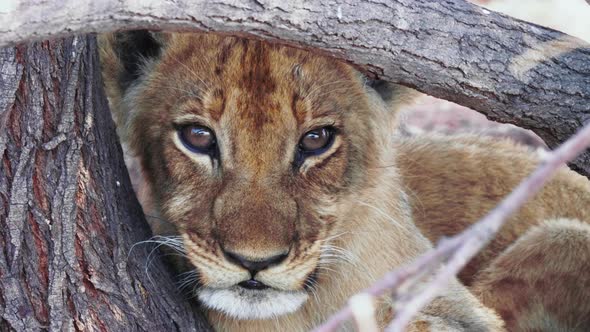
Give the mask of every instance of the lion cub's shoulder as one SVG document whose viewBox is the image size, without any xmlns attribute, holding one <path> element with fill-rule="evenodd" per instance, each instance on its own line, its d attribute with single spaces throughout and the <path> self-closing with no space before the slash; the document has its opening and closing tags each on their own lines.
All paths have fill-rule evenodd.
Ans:
<svg viewBox="0 0 590 332">
<path fill-rule="evenodd" d="M 509 192 L 536 168 L 542 161 L 545 151 L 540 149 L 536 150 L 526 146 L 518 144 L 509 139 L 472 134 L 448 135 L 431 133 L 420 135 L 399 137 L 396 143 L 398 154 L 397 162 L 408 184 L 414 182 L 418 178 L 430 178 L 428 182 L 423 182 L 424 186 L 444 185 L 446 189 L 452 185 L 459 185 L 461 192 L 469 192 L 481 187 L 486 187 L 486 191 L 495 188 L 503 192 Z M 580 188 L 584 190 L 590 189 L 590 182 L 584 177 L 564 166 L 557 173 L 548 188 L 556 187 L 557 183 L 568 188 Z"/>
<path fill-rule="evenodd" d="M 412 137 L 400 137 L 396 144 L 398 152 L 397 163 L 413 209 L 414 221 L 418 227 L 431 241 L 435 242 L 442 237 L 456 234 L 477 221 L 490 211 L 542 162 L 542 153 L 504 139 L 474 135 L 447 136 L 431 134 Z M 541 223 L 545 220 L 558 217 L 582 220 L 590 220 L 590 183 L 587 179 L 564 166 L 555 175 L 548 184 L 512 217 L 488 247 L 466 267 L 460 276 L 462 281 L 469 285 L 475 274 L 488 264 L 490 260 L 521 236 L 530 228 Z"/>
</svg>

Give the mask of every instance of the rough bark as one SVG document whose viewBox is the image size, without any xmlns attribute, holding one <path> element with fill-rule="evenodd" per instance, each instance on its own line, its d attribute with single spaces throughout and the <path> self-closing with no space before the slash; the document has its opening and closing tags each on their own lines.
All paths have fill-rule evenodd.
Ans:
<svg viewBox="0 0 590 332">
<path fill-rule="evenodd" d="M 352 62 L 365 70 L 388 80 L 413 87 L 425 93 L 470 107 L 497 121 L 511 123 L 533 130 L 552 147 L 568 138 L 590 118 L 590 47 L 581 41 L 558 32 L 491 12 L 461 0 L 436 1 L 422 0 L 322 1 L 247 0 L 243 1 L 215 0 L 140 1 L 124 0 L 76 0 L 50 1 L 32 0 L 23 5 L 0 10 L 0 46 L 31 38 L 37 39 L 77 32 L 103 31 L 131 27 L 198 30 L 240 33 L 277 40 L 302 47 L 313 47 Z M 583 175 L 590 175 L 590 150 L 570 165 Z"/>
<path fill-rule="evenodd" d="M 62 331 L 85 330 L 115 331 L 180 330 L 186 331 L 206 329 L 197 310 L 178 294 L 164 265 L 157 258 L 146 268 L 146 246 L 130 250 L 132 244 L 151 236 L 130 184 L 103 91 L 98 67 L 95 37 L 87 36 L 0 49 L 0 330 L 35 331 L 39 330 Z"/>
</svg>

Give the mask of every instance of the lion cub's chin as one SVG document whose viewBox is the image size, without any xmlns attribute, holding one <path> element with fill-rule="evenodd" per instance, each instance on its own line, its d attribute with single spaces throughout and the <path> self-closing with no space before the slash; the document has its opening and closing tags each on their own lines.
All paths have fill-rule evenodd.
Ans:
<svg viewBox="0 0 590 332">
<path fill-rule="evenodd" d="M 231 286 L 233 287 L 221 289 L 206 287 L 201 287 L 197 292 L 199 300 L 208 308 L 220 311 L 236 319 L 267 319 L 294 312 L 302 306 L 308 299 L 308 293 L 305 291 L 283 291 L 274 289 L 254 290 L 246 289 L 239 286 Z"/>
</svg>

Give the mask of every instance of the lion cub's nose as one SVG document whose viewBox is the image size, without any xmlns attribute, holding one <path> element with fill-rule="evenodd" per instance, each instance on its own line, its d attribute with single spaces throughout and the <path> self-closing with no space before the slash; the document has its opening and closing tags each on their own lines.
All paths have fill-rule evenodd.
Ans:
<svg viewBox="0 0 590 332">
<path fill-rule="evenodd" d="M 235 264 L 243 267 L 250 272 L 252 277 L 258 272 L 280 263 L 288 256 L 288 252 L 277 255 L 272 256 L 254 260 L 233 252 L 226 251 L 224 250 L 223 252 L 226 258 L 231 262 Z"/>
</svg>

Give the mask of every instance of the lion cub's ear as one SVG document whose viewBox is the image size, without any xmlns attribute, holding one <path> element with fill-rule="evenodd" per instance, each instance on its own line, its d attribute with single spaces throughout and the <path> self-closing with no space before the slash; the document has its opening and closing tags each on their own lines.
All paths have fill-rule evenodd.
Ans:
<svg viewBox="0 0 590 332">
<path fill-rule="evenodd" d="M 133 86 L 140 83 L 145 74 L 149 69 L 149 65 L 154 63 L 160 56 L 168 38 L 168 34 L 157 32 L 153 32 L 145 30 L 130 31 L 118 32 L 100 35 L 98 39 L 103 77 L 107 94 L 109 98 L 111 110 L 118 127 L 124 126 L 128 120 L 130 110 L 126 109 L 123 100 L 126 94 L 131 90 Z"/>
<path fill-rule="evenodd" d="M 410 104 L 416 100 L 421 94 L 417 91 L 407 87 L 381 80 L 368 80 L 366 84 L 377 92 L 377 93 L 385 103 L 390 111 L 396 112 L 403 106 Z"/>
</svg>

